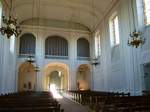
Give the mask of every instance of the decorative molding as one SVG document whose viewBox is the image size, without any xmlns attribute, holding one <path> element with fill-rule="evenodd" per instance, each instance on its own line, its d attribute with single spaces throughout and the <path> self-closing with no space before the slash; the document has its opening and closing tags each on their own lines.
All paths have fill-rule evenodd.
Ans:
<svg viewBox="0 0 150 112">
<path fill-rule="evenodd" d="M 39 30 L 42 30 L 46 31 L 44 30 L 49 31 L 55 31 L 59 32 L 60 31 L 69 33 L 73 33 L 80 34 L 81 33 L 82 34 L 86 34 L 91 35 L 91 32 L 87 31 L 75 30 L 70 29 L 58 28 L 51 27 L 39 26 L 23 25 L 22 24 L 22 29 L 31 29 L 32 32 L 34 28 L 36 30 L 37 30 L 41 29 Z"/>
</svg>

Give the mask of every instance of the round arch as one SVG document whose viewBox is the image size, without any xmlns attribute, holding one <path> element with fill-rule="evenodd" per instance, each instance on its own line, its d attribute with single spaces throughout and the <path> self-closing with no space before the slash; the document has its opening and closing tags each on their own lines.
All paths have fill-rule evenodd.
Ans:
<svg viewBox="0 0 150 112">
<path fill-rule="evenodd" d="M 20 38 L 25 35 L 30 35 L 34 37 L 36 38 L 34 39 L 37 39 L 36 34 L 32 32 L 27 32 L 29 31 L 25 32 L 21 33 L 22 34 L 18 37 Z"/>
<path fill-rule="evenodd" d="M 53 35 L 47 35 L 45 39 L 45 40 L 49 38 L 50 37 L 57 37 L 65 39 L 68 43 L 69 40 L 64 36 L 66 35 L 55 34 L 51 34 Z"/>
<path fill-rule="evenodd" d="M 25 62 L 21 64 L 19 68 L 18 77 L 18 91 L 31 91 L 35 90 L 37 85 L 36 84 L 36 77 L 35 66 L 32 64 L 28 62 Z"/>
<path fill-rule="evenodd" d="M 82 36 L 80 37 L 79 37 L 75 40 L 78 41 L 79 39 L 83 39 L 86 40 L 89 44 L 90 42 L 90 38 L 85 36 L 86 37 Z"/>
<path fill-rule="evenodd" d="M 48 56 L 68 56 L 68 40 L 60 36 L 58 36 L 52 35 L 54 36 L 50 36 L 45 39 L 45 55 Z"/>
<path fill-rule="evenodd" d="M 36 46 L 36 37 L 31 33 L 25 33 L 21 35 L 19 39 L 20 39 L 19 44 L 19 54 L 35 54 Z"/>
<path fill-rule="evenodd" d="M 57 76 L 56 75 L 60 77 L 54 77 L 61 81 L 60 84 L 61 85 L 57 88 L 63 90 L 68 90 L 69 86 L 69 79 L 68 81 L 69 77 L 69 68 L 66 64 L 62 63 L 49 63 L 51 64 L 47 64 L 44 68 L 44 79 L 43 84 L 44 82 L 43 86 L 44 84 L 44 90 L 49 90 L 50 88 L 50 86 L 52 83 L 58 85 L 57 81 L 53 80 L 52 82 L 51 77 L 53 75 Z M 55 75 L 54 73 L 55 71 Z M 58 79 L 59 78 L 61 79 Z"/>
<path fill-rule="evenodd" d="M 77 43 L 77 56 L 80 57 L 90 57 L 90 45 L 89 41 L 85 38 L 78 38 Z"/>
</svg>

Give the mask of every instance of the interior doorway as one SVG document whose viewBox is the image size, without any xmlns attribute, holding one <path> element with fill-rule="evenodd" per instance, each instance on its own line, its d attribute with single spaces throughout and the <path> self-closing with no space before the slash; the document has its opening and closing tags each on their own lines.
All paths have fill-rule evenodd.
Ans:
<svg viewBox="0 0 150 112">
<path fill-rule="evenodd" d="M 48 80 L 49 84 L 49 88 L 52 89 L 50 88 L 54 86 L 57 88 L 55 89 L 61 90 L 59 89 L 63 89 L 62 85 L 63 87 L 63 81 L 62 83 L 63 79 L 61 78 L 64 78 L 60 75 L 62 74 L 61 71 L 54 71 L 50 73 L 49 78 L 49 82 Z"/>
<path fill-rule="evenodd" d="M 46 65 L 44 73 L 45 74 L 44 79 L 44 90 L 48 90 L 48 91 L 52 88 L 54 87 L 58 90 L 63 90 L 61 91 L 68 90 L 69 86 L 69 83 L 68 78 L 69 80 L 68 76 L 69 77 L 68 73 L 69 75 L 69 69 L 67 65 L 62 63 L 53 63 Z"/>
<path fill-rule="evenodd" d="M 83 64 L 79 66 L 77 72 L 76 80 L 77 82 L 76 81 L 77 85 L 77 89 L 80 90 L 90 90 L 91 82 L 90 68 L 87 64 Z"/>
<path fill-rule="evenodd" d="M 34 91 L 36 88 L 36 74 L 34 65 L 28 62 L 23 63 L 19 68 L 18 79 L 18 91 Z"/>
</svg>

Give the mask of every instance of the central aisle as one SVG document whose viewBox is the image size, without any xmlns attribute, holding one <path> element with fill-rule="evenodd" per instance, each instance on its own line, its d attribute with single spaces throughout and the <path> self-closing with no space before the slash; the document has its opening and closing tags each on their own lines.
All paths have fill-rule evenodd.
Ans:
<svg viewBox="0 0 150 112">
<path fill-rule="evenodd" d="M 61 105 L 61 109 L 62 107 L 64 110 L 64 112 L 91 112 L 89 109 L 83 106 L 82 105 L 75 102 L 71 100 L 64 97 L 64 98 L 58 100 Z"/>
</svg>

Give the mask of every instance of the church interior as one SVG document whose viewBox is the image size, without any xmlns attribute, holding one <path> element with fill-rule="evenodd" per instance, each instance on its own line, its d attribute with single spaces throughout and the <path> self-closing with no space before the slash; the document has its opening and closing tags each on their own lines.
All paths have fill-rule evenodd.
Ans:
<svg viewBox="0 0 150 112">
<path fill-rule="evenodd" d="M 0 112 L 150 112 L 150 32 L 150 0 L 0 0 Z"/>
</svg>

